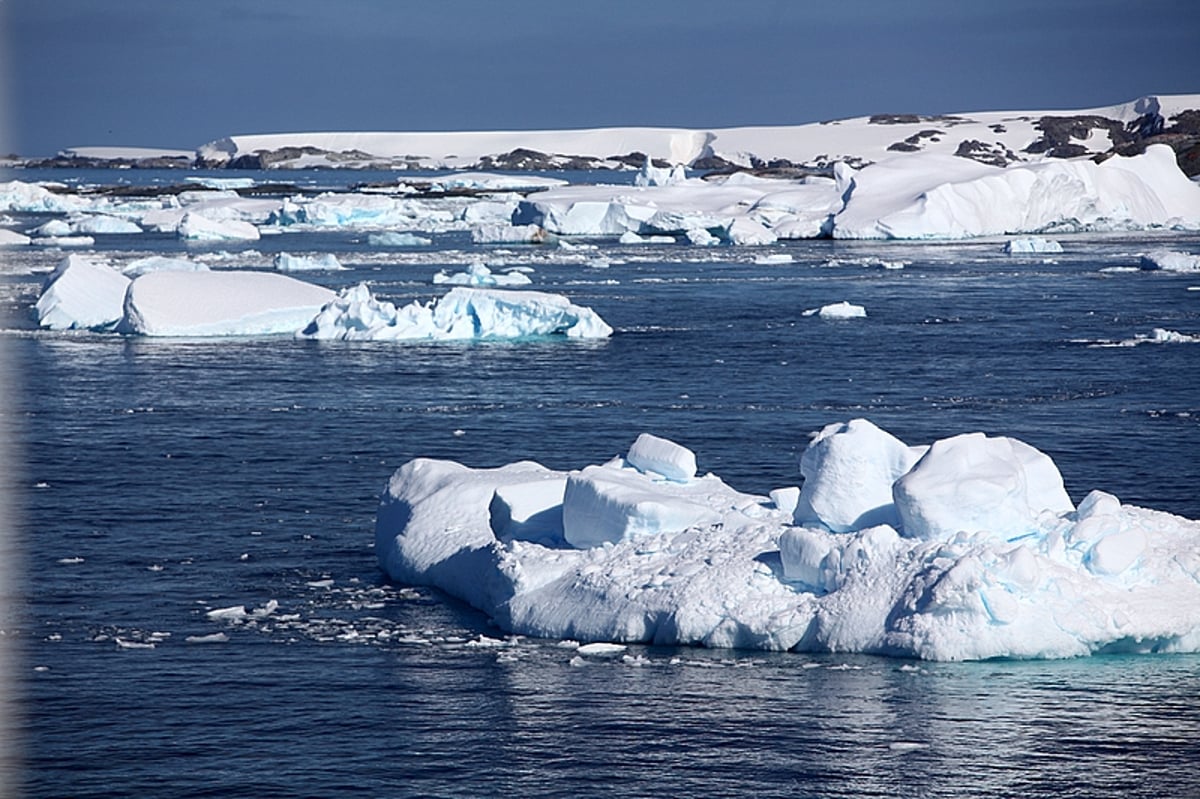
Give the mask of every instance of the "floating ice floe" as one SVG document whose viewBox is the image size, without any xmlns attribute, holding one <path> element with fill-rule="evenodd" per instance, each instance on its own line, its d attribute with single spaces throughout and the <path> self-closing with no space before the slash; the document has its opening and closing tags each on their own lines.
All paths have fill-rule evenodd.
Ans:
<svg viewBox="0 0 1200 799">
<path fill-rule="evenodd" d="M 88 201 L 73 194 L 53 192 L 41 185 L 16 181 L 0 183 L 0 212 L 47 213 L 67 213 L 88 208 Z"/>
<path fill-rule="evenodd" d="M 496 273 L 483 264 L 477 263 L 471 265 L 466 271 L 447 274 L 444 270 L 434 275 L 432 282 L 439 285 L 453 285 L 487 287 L 511 287 L 529 285 L 533 282 L 528 276 L 519 271 L 511 271 L 503 273 Z"/>
<path fill-rule="evenodd" d="M 1089 347 L 1133 347 L 1145 344 L 1173 344 L 1200 343 L 1200 336 L 1187 334 L 1163 328 L 1155 328 L 1148 334 L 1137 334 L 1133 338 L 1116 341 L 1104 341 L 1090 342 Z"/>
<path fill-rule="evenodd" d="M 658 439 L 639 439 L 625 458 L 562 473 L 526 461 L 492 469 L 474 469 L 452 462 L 417 458 L 395 471 L 382 495 L 376 523 L 376 550 L 382 568 L 397 582 L 435 586 L 479 608 L 504 629 L 516 634 L 594 642 L 642 642 L 780 650 L 870 653 L 940 660 L 1067 657 L 1104 652 L 1200 652 L 1200 522 L 1125 505 L 1109 494 L 1093 491 L 1075 508 L 1051 459 L 1016 439 L 970 434 L 914 449 L 861 419 L 823 429 L 803 456 L 803 493 L 785 487 L 768 498 L 739 493 L 712 474 L 690 476 L 693 455 L 680 445 Z"/>
<path fill-rule="evenodd" d="M 1022 237 L 1008 240 L 1004 247 L 1004 252 L 1011 254 L 1050 253 L 1063 253 L 1062 244 L 1055 240 L 1042 237 Z"/>
<path fill-rule="evenodd" d="M 1140 257 L 1140 268 L 1144 270 L 1157 270 L 1183 272 L 1195 272 L 1200 271 L 1200 256 L 1182 252 L 1165 250 L 1156 250 Z"/>
<path fill-rule="evenodd" d="M 842 302 L 830 304 L 817 308 L 802 311 L 802 316 L 817 316 L 823 319 L 846 320 L 867 317 L 866 307 L 849 303 L 847 300 Z"/>
<path fill-rule="evenodd" d="M 190 212 L 184 215 L 177 228 L 178 236 L 183 239 L 201 242 L 239 240 L 258 240 L 260 236 L 258 229 L 251 223 L 236 219 L 215 220 L 194 212 Z"/>
<path fill-rule="evenodd" d="M 499 244 L 504 243 L 523 244 L 539 244 L 551 242 L 554 238 L 542 227 L 533 225 L 488 224 L 475 227 L 471 233 L 473 244 Z"/>
<path fill-rule="evenodd" d="M 574 305 L 564 296 L 539 292 L 457 287 L 433 303 L 414 302 L 400 308 L 391 303 L 373 297 L 365 283 L 344 290 L 297 333 L 303 338 L 354 340 L 409 340 L 432 341 L 517 339 L 561 335 L 573 338 L 606 338 L 613 330 L 590 308 Z"/>
<path fill-rule="evenodd" d="M 339 271 L 345 269 L 334 254 L 330 253 L 309 256 L 295 255 L 285 252 L 281 252 L 274 258 L 274 266 L 277 271 L 284 272 L 319 271 Z"/>
<path fill-rule="evenodd" d="M 421 247 L 433 245 L 432 239 L 405 232 L 386 231 L 386 232 L 369 234 L 367 239 L 370 246 L 395 247 Z"/>
</svg>

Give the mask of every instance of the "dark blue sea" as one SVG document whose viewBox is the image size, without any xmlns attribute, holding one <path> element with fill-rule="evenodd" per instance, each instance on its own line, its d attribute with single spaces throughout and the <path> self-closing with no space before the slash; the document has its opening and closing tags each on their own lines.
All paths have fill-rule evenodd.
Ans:
<svg viewBox="0 0 1200 799">
<path fill-rule="evenodd" d="M 421 255 L 367 249 L 361 232 L 279 235 L 246 245 L 248 265 L 265 265 L 273 252 L 335 253 L 349 271 L 302 276 L 337 288 L 367 280 L 377 295 L 396 302 L 441 294 L 430 278 L 479 258 L 532 267 L 534 286 L 591 307 L 616 329 L 611 340 L 427 345 L 296 341 L 290 339 L 160 340 L 38 331 L 30 310 L 45 276 L 64 253 L 30 248 L 0 250 L 0 379 L 11 448 L 10 603 L 4 610 L 3 639 L 14 648 L 7 723 L 21 744 L 7 783 L 25 797 L 709 797 L 1200 797 L 1200 655 L 1110 656 L 1051 662 L 926 663 L 870 657 L 631 647 L 627 657 L 575 665 L 561 642 L 507 637 L 480 614 L 425 587 L 390 584 L 377 566 L 372 547 L 376 504 L 387 477 L 414 456 L 449 458 L 480 468 L 529 458 L 565 470 L 621 455 L 641 431 L 664 436 L 695 450 L 701 468 L 750 493 L 796 484 L 808 434 L 829 423 L 864 416 L 913 445 L 972 430 L 1018 437 L 1053 456 L 1075 501 L 1099 487 L 1130 503 L 1200 519 L 1200 343 L 1118 345 L 1160 328 L 1200 336 L 1200 275 L 1137 271 L 1139 255 L 1160 248 L 1200 254 L 1200 236 L 1180 234 L 1061 235 L 1062 255 L 1004 255 L 1002 239 L 943 244 L 788 242 L 765 249 L 597 244 L 578 262 L 539 247 L 474 247 L 465 232 L 440 234 Z M 99 237 L 93 251 L 111 257 L 195 251 L 165 235 Z M 866 307 L 867 319 L 828 322 L 802 312 L 844 299 Z M 231 626 L 207 611 L 244 605 L 252 621 Z M 792 255 L 792 263 L 755 263 L 765 253 Z"/>
</svg>

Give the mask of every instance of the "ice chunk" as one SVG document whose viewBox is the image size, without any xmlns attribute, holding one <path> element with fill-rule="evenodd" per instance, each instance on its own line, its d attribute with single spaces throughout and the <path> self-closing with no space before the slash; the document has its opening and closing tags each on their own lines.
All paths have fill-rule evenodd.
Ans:
<svg viewBox="0 0 1200 799">
<path fill-rule="evenodd" d="M 690 450 L 668 440 L 643 432 L 635 441 L 626 455 L 626 461 L 632 466 L 643 472 L 656 473 L 670 480 L 686 482 L 694 478 L 697 470 L 695 454 Z"/>
<path fill-rule="evenodd" d="M 566 483 L 566 478 L 548 472 L 544 479 L 501 485 L 496 488 L 489 506 L 490 527 L 497 538 L 503 540 L 524 540 L 554 543 L 563 541 L 562 506 Z"/>
<path fill-rule="evenodd" d="M 568 477 L 563 500 L 563 527 L 565 540 L 579 549 L 634 539 L 666 532 L 678 532 L 694 526 L 716 523 L 721 518 L 706 506 L 694 502 L 682 495 L 656 486 L 653 479 L 636 471 L 608 466 L 590 466 Z"/>
<path fill-rule="evenodd" d="M 735 245 L 765 245 L 774 244 L 777 240 L 777 236 L 757 221 L 746 217 L 738 217 L 725 229 L 724 236 L 731 243 Z"/>
<path fill-rule="evenodd" d="M 81 215 L 70 220 L 70 229 L 73 234 L 136 234 L 142 232 L 142 228 L 132 221 L 109 215 Z"/>
<path fill-rule="evenodd" d="M 785 513 L 793 515 L 798 505 L 801 492 L 801 487 L 790 486 L 784 488 L 774 489 L 769 492 L 769 496 L 776 508 Z"/>
<path fill-rule="evenodd" d="M 489 224 L 476 227 L 472 230 L 472 241 L 477 244 L 519 243 L 536 244 L 546 243 L 553 238 L 544 228 L 536 225 Z"/>
<path fill-rule="evenodd" d="M 258 229 L 251 223 L 235 219 L 215 220 L 190 211 L 182 217 L 177 230 L 178 236 L 183 239 L 199 241 L 258 240 L 260 236 Z"/>
<path fill-rule="evenodd" d="M 155 271 L 206 271 L 210 268 L 206 264 L 184 258 L 176 258 L 156 255 L 132 260 L 121 269 L 122 273 L 131 278 Z"/>
<path fill-rule="evenodd" d="M 494 287 L 499 286 L 512 287 L 532 284 L 531 279 L 519 271 L 511 271 L 507 273 L 494 273 L 485 265 L 481 263 L 474 263 L 466 271 L 449 274 L 440 270 L 433 278 L 433 284 Z"/>
<path fill-rule="evenodd" d="M 39 324 L 50 329 L 101 328 L 116 324 L 122 315 L 123 304 L 130 279 L 108 266 L 81 255 L 69 255 L 61 261 L 45 282 L 35 308 Z"/>
<path fill-rule="evenodd" d="M 1140 267 L 1144 270 L 1158 270 L 1184 272 L 1193 272 L 1200 271 L 1200 256 L 1182 252 L 1166 250 L 1156 250 L 1141 256 L 1140 261 Z"/>
<path fill-rule="evenodd" d="M 1022 237 L 1011 239 L 1006 242 L 1004 249 L 1005 253 L 1014 254 L 1041 253 L 1063 253 L 1063 247 L 1058 241 L 1041 237 Z"/>
<path fill-rule="evenodd" d="M 894 500 L 905 535 L 919 539 L 948 540 L 960 531 L 971 533 L 983 531 L 1003 539 L 1014 540 L 1040 531 L 1039 518 L 1044 510 L 1058 515 L 1074 510 L 1056 466 L 1049 457 L 1025 443 L 1006 437 L 988 437 L 980 432 L 938 440 L 913 468 L 893 485 Z"/>
<path fill-rule="evenodd" d="M 330 253 L 308 256 L 295 255 L 285 252 L 280 252 L 275 258 L 274 263 L 275 269 L 282 272 L 319 271 L 339 271 L 344 269 L 334 254 Z"/>
<path fill-rule="evenodd" d="M 668 186 L 682 184 L 688 181 L 684 165 L 678 163 L 672 167 L 656 167 L 653 163 L 651 158 L 647 157 L 642 168 L 635 177 L 634 182 L 635 186 Z"/>
<path fill-rule="evenodd" d="M 690 244 L 697 246 L 715 246 L 720 244 L 720 238 L 714 235 L 707 230 L 702 228 L 691 228 L 684 233 Z"/>
<path fill-rule="evenodd" d="M 138 277 L 130 284 L 124 300 L 124 312 L 117 330 L 121 332 L 154 336 L 235 336 L 277 334 L 293 334 L 304 327 L 336 295 L 331 290 L 275 273 L 240 271 L 156 271 Z"/>
<path fill-rule="evenodd" d="M 817 316 L 822 319 L 837 320 L 847 320 L 866 317 L 867 313 L 865 307 L 842 301 L 802 312 L 802 316 Z"/>
<path fill-rule="evenodd" d="M 381 233 L 372 233 L 368 235 L 368 244 L 372 246 L 401 247 L 415 247 L 428 246 L 433 243 L 432 239 L 405 232 L 395 232 L 390 231 Z"/>
<path fill-rule="evenodd" d="M 863 418 L 831 425 L 822 429 L 801 456 L 800 470 L 805 479 L 796 507 L 794 518 L 798 524 L 821 524 L 835 532 L 846 532 L 880 524 L 898 525 L 899 521 L 892 494 L 893 484 L 911 469 L 924 453 L 924 449 L 911 447 Z"/>
<path fill-rule="evenodd" d="M 564 296 L 539 292 L 457 287 L 431 305 L 415 302 L 398 309 L 392 303 L 375 299 L 364 283 L 343 291 L 323 308 L 299 334 L 306 338 L 360 340 L 435 340 L 514 339 L 559 335 L 575 338 L 607 338 L 613 330 L 591 309 L 573 304 Z"/>
<path fill-rule="evenodd" d="M 67 213 L 88 207 L 88 201 L 72 194 L 61 194 L 53 192 L 43 186 L 19 181 L 0 183 L 0 212 L 55 213 Z"/>
<path fill-rule="evenodd" d="M 0 228 L 0 246 L 21 246 L 30 244 L 31 238 L 18 232 L 2 228 Z"/>
</svg>

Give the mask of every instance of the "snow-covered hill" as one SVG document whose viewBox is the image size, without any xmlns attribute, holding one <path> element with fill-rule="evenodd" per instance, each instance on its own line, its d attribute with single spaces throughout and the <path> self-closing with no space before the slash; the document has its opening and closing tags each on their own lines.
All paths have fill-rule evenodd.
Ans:
<svg viewBox="0 0 1200 799">
<path fill-rule="evenodd" d="M 1144 97 L 1115 106 L 1071 111 L 996 111 L 933 116 L 887 114 L 794 126 L 744 127 L 702 130 L 632 127 L 574 130 L 419 132 L 320 132 L 231 136 L 201 146 L 196 155 L 202 164 L 267 168 L 338 167 L 532 169 L 617 168 L 640 166 L 647 155 L 664 164 L 683 164 L 697 169 L 789 167 L 824 168 L 841 161 L 857 167 L 905 152 L 925 152 L 959 156 L 995 165 L 1116 152 L 1130 155 L 1154 140 L 1172 144 L 1183 161 L 1188 152 L 1194 169 L 1183 166 L 1189 175 L 1200 171 L 1200 94 Z"/>
</svg>

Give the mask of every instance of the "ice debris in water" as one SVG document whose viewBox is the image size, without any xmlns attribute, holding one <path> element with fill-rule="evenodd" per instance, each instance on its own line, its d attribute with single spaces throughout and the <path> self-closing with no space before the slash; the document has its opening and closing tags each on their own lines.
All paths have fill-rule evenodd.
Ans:
<svg viewBox="0 0 1200 799">
<path fill-rule="evenodd" d="M 383 569 L 397 582 L 435 586 L 482 610 L 508 633 L 606 644 L 638 642 L 821 652 L 861 652 L 940 660 L 1067 657 L 1102 652 L 1200 652 L 1200 522 L 1125 505 L 1109 494 L 1092 491 L 1075 508 L 1050 457 L 1021 441 L 972 433 L 915 448 L 862 419 L 828 426 L 817 434 L 802 458 L 803 489 L 782 488 L 767 498 L 740 493 L 713 475 L 696 476 L 693 452 L 665 439 L 640 438 L 625 457 L 570 472 L 557 472 L 528 461 L 477 470 L 454 462 L 418 458 L 395 471 L 381 498 L 376 525 L 376 551 Z"/>
</svg>

